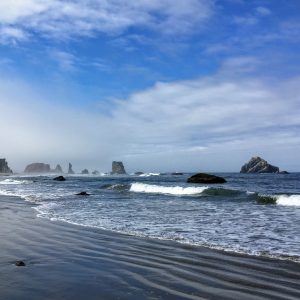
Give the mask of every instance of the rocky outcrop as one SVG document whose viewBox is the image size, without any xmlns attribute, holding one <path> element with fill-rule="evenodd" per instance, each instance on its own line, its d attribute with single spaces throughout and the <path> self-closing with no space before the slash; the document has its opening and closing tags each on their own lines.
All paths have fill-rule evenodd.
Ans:
<svg viewBox="0 0 300 300">
<path fill-rule="evenodd" d="M 74 195 L 83 196 L 90 196 L 90 194 L 85 191 L 81 191 L 83 192 L 80 192 Z"/>
<path fill-rule="evenodd" d="M 113 175 L 118 174 L 126 174 L 126 173 L 123 163 L 120 161 L 113 161 L 112 164 L 112 170 L 111 174 Z"/>
<path fill-rule="evenodd" d="M 58 177 L 53 178 L 53 180 L 58 181 L 65 181 L 66 180 L 65 177 L 61 176 L 56 176 Z"/>
<path fill-rule="evenodd" d="M 99 171 L 95 170 L 91 173 L 94 175 L 99 175 Z"/>
<path fill-rule="evenodd" d="M 0 159 L 0 173 L 5 174 L 12 174 L 12 170 L 8 167 L 8 164 L 5 158 L 1 158 L 3 159 Z"/>
<path fill-rule="evenodd" d="M 69 162 L 68 173 L 69 174 L 75 174 L 75 173 L 72 168 L 72 164 L 70 163 Z"/>
<path fill-rule="evenodd" d="M 279 168 L 270 164 L 265 160 L 259 157 L 252 157 L 249 162 L 243 165 L 240 171 L 240 173 L 280 173 Z"/>
<path fill-rule="evenodd" d="M 133 174 L 139 176 L 144 174 L 144 172 L 138 171 Z"/>
<path fill-rule="evenodd" d="M 81 174 L 89 174 L 89 173 L 88 169 L 83 169 L 85 170 L 82 170 Z"/>
<path fill-rule="evenodd" d="M 204 173 L 198 173 L 188 178 L 187 182 L 190 183 L 196 183 L 211 184 L 224 183 L 227 181 L 222 177 L 221 177 Z"/>
<path fill-rule="evenodd" d="M 51 171 L 50 166 L 49 164 L 41 163 L 33 163 L 26 166 L 26 167 L 24 171 L 26 173 L 49 173 Z"/>
<path fill-rule="evenodd" d="M 52 171 L 55 173 L 63 173 L 62 166 L 61 168 L 60 164 L 57 164 L 56 168 Z"/>
<path fill-rule="evenodd" d="M 178 176 L 181 175 L 185 175 L 181 172 L 174 172 L 170 174 L 173 175 Z"/>
</svg>

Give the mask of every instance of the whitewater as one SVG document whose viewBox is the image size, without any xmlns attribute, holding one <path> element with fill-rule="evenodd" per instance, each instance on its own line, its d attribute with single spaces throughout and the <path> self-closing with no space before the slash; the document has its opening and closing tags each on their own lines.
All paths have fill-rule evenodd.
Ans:
<svg viewBox="0 0 300 300">
<path fill-rule="evenodd" d="M 76 175 L 66 176 L 66 182 L 59 182 L 53 181 L 54 175 L 44 176 L 19 176 L 1 177 L 0 182 L 0 195 L 22 197 L 36 212 L 38 217 L 46 218 L 55 221 L 61 221 L 83 226 L 93 227 L 125 234 L 150 238 L 168 240 L 196 246 L 203 246 L 230 251 L 255 255 L 260 255 L 300 261 L 300 240 L 299 236 L 300 226 L 300 191 L 299 186 L 300 174 L 258 174 L 254 175 L 229 173 L 221 175 L 227 179 L 227 183 L 222 185 L 203 185 L 187 184 L 186 180 L 190 174 L 172 176 L 171 174 L 148 173 L 144 176 L 129 175 L 123 176 L 82 176 Z M 75 194 L 82 191 L 90 193 L 88 197 L 76 196 Z M 267 200 L 267 204 L 260 199 Z"/>
</svg>

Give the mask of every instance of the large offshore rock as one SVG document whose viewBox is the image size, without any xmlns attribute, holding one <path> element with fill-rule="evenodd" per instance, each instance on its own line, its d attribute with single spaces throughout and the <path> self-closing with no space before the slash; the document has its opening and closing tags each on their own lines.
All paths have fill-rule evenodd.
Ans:
<svg viewBox="0 0 300 300">
<path fill-rule="evenodd" d="M 126 173 L 123 163 L 120 161 L 113 161 L 112 164 L 112 170 L 111 174 L 126 174 Z"/>
<path fill-rule="evenodd" d="M 49 164 L 41 163 L 33 163 L 26 166 L 26 167 L 24 171 L 26 173 L 49 173 L 51 171 L 50 166 Z"/>
<path fill-rule="evenodd" d="M 82 170 L 81 174 L 89 174 L 89 173 L 88 169 L 83 169 L 85 170 Z"/>
<path fill-rule="evenodd" d="M 187 181 L 189 183 L 196 183 L 211 184 L 224 183 L 227 181 L 222 177 L 221 177 L 209 174 L 203 173 L 198 173 L 188 178 Z"/>
<path fill-rule="evenodd" d="M 240 171 L 240 173 L 279 173 L 279 168 L 270 164 L 265 160 L 259 157 L 252 157 L 249 162 L 243 165 Z"/>
<path fill-rule="evenodd" d="M 69 174 L 75 174 L 75 173 L 72 168 L 72 164 L 70 163 L 69 162 L 68 173 Z"/>
<path fill-rule="evenodd" d="M 0 173 L 5 174 L 12 174 L 12 170 L 8 167 L 8 164 L 5 158 L 1 158 L 0 161 Z"/>
</svg>

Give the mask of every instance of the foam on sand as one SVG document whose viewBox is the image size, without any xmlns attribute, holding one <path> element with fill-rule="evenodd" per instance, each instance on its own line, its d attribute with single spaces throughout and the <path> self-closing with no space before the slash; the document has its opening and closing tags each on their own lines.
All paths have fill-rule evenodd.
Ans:
<svg viewBox="0 0 300 300">
<path fill-rule="evenodd" d="M 166 186 L 154 185 L 139 183 L 132 183 L 130 189 L 131 192 L 146 193 L 166 194 L 175 195 L 195 195 L 200 194 L 205 190 L 209 188 L 205 186 L 201 187 L 190 187 L 170 186 Z"/>
</svg>

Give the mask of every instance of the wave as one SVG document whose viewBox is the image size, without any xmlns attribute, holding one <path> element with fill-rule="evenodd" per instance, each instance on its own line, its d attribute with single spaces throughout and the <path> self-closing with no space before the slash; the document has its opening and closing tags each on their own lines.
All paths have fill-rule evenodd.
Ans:
<svg viewBox="0 0 300 300">
<path fill-rule="evenodd" d="M 276 203 L 277 205 L 290 206 L 300 206 L 300 195 L 277 195 L 276 198 Z"/>
<path fill-rule="evenodd" d="M 205 190 L 209 188 L 207 186 L 199 187 L 190 187 L 170 186 L 166 186 L 154 185 L 139 183 L 132 183 L 130 189 L 131 192 L 146 193 L 162 194 L 177 195 L 196 195 L 200 194 Z"/>
<path fill-rule="evenodd" d="M 139 177 L 143 177 L 158 176 L 162 174 L 160 173 L 143 173 L 145 174 L 140 174 Z"/>
<path fill-rule="evenodd" d="M 3 185 L 10 185 L 25 184 L 29 184 L 33 182 L 29 180 L 20 180 L 10 179 L 6 179 L 1 181 L 0 180 L 0 184 Z"/>
<path fill-rule="evenodd" d="M 260 195 L 256 194 L 256 199 L 257 203 L 262 204 L 275 204 L 285 206 L 300 206 L 300 195 Z"/>
</svg>

